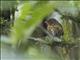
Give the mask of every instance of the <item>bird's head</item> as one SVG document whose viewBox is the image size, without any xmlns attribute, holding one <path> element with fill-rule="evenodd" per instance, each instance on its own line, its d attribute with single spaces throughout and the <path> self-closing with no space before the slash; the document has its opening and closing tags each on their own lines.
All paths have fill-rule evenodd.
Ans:
<svg viewBox="0 0 80 60">
<path fill-rule="evenodd" d="M 55 35 L 53 36 L 59 37 L 63 35 L 63 30 L 62 26 L 57 20 L 53 19 L 48 19 L 50 20 L 46 20 L 45 23 L 47 27 L 46 29 L 47 29 L 49 33 L 50 31 L 50 34 Z"/>
</svg>

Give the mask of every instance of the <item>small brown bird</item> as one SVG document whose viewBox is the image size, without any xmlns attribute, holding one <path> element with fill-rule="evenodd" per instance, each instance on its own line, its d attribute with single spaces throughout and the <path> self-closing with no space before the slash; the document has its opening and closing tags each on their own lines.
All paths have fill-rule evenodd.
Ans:
<svg viewBox="0 0 80 60">
<path fill-rule="evenodd" d="M 49 19 L 49 20 L 44 21 L 44 26 L 51 35 L 58 37 L 62 36 L 64 34 L 62 26 L 57 20 L 53 19 Z"/>
</svg>

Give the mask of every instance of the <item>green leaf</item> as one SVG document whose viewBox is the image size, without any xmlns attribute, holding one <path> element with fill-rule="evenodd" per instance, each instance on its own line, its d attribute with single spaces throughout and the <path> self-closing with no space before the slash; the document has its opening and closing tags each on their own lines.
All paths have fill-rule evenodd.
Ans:
<svg viewBox="0 0 80 60">
<path fill-rule="evenodd" d="M 32 16 L 32 18 L 24 22 L 24 21 L 27 15 L 28 17 L 29 13 L 30 11 L 31 13 L 31 8 L 33 8 L 27 1 L 24 5 L 21 13 L 22 13 L 18 20 L 16 20 L 14 26 L 12 30 L 11 37 L 12 40 L 13 38 L 12 43 L 13 45 L 17 45 L 19 42 L 27 40 L 37 26 L 38 24 L 39 26 L 39 24 L 43 19 L 44 17 L 53 11 L 53 7 L 55 7 L 53 5 L 55 4 L 51 3 L 41 3 L 41 6 L 40 6 L 35 9 L 34 7 L 34 11 L 33 9 L 31 16 Z"/>
</svg>

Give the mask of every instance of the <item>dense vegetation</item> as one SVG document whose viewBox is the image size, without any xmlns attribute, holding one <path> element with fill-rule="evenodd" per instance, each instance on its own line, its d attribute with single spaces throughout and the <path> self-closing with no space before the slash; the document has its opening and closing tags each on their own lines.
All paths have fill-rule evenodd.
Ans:
<svg viewBox="0 0 80 60">
<path fill-rule="evenodd" d="M 6 52 L 3 50 L 6 50 L 7 54 L 10 50 L 10 54 L 13 53 L 12 55 L 15 54 L 15 56 L 18 56 L 13 59 L 15 59 L 19 58 L 17 59 L 28 60 L 26 59 L 31 60 L 79 60 L 80 58 L 80 1 L 1 1 L 1 5 L 2 7 L 0 9 L 1 10 L 0 13 L 4 10 L 10 9 L 10 11 L 12 15 L 12 17 L 14 17 L 12 9 L 14 8 L 14 10 L 15 10 L 18 4 L 22 4 L 22 8 L 20 10 L 21 12 L 19 17 L 15 20 L 13 18 L 10 20 L 6 20 L 1 16 L 0 16 L 1 20 L 0 18 L 0 22 L 1 28 L 0 26 L 1 45 L 1 49 L 4 51 L 1 51 L 2 53 L 3 58 L 1 59 L 4 59 L 3 52 Z M 45 31 L 45 30 L 40 28 L 40 26 L 46 16 L 50 15 L 53 11 L 54 12 L 57 11 L 60 15 L 61 13 L 62 25 L 64 33 L 64 35 L 62 37 L 58 38 L 60 41 L 57 41 L 56 37 L 50 36 L 48 34 L 45 36 L 43 35 Z M 5 40 L 3 36 L 4 35 L 8 36 L 7 37 Z M 8 54 L 10 57 L 7 57 L 6 56 L 6 60 L 7 60 L 7 58 L 9 59 L 11 56 Z M 10 5 L 5 5 L 8 4 Z M 13 23 L 14 21 L 14 25 Z"/>
</svg>

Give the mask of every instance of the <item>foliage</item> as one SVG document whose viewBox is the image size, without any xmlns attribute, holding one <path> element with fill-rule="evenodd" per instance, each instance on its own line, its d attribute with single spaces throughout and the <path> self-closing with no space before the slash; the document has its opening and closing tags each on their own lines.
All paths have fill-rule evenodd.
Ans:
<svg viewBox="0 0 80 60">
<path fill-rule="evenodd" d="M 1 4 L 0 11 L 1 13 L 1 10 L 7 10 L 11 8 L 12 7 L 16 7 L 18 3 L 15 1 L 0 1 L 0 6 Z M 6 4 L 7 4 L 7 5 L 6 6 Z"/>
<path fill-rule="evenodd" d="M 29 39 L 29 38 L 32 34 L 32 32 L 35 36 L 35 34 L 38 35 L 35 33 L 36 34 L 33 33 L 37 26 L 42 22 L 43 18 L 51 13 L 56 9 L 59 9 L 62 16 L 65 15 L 69 15 L 69 14 L 68 10 L 66 13 L 65 11 L 69 9 L 66 9 L 62 10 L 62 8 L 68 7 L 66 8 L 72 7 L 76 7 L 76 5 L 79 9 L 80 5 L 79 2 L 73 2 L 75 1 L 71 2 L 72 1 L 68 2 L 62 1 L 63 2 L 59 1 L 37 1 L 37 3 L 33 5 L 30 1 L 24 1 L 21 11 L 21 13 L 18 19 L 14 21 L 14 25 L 15 26 L 11 27 L 11 31 L 9 39 L 10 49 L 9 47 L 8 52 L 9 52 L 9 49 L 15 50 L 19 53 L 22 53 L 20 54 L 24 56 L 22 57 L 27 57 L 28 60 L 36 60 L 34 59 L 39 60 L 69 60 L 69 54 L 68 56 L 69 52 L 67 52 L 71 49 L 68 47 L 72 44 L 68 45 L 66 43 L 73 42 L 72 41 L 74 40 L 72 34 L 72 25 L 67 18 L 63 17 L 64 19 L 63 18 L 63 23 L 64 35 L 62 40 L 66 42 L 65 44 L 64 44 L 62 44 L 67 46 L 64 46 L 61 47 L 60 45 L 60 47 L 56 46 L 50 47 L 52 46 L 47 45 L 47 41 L 49 44 L 49 42 L 51 43 L 54 41 L 52 41 L 53 39 L 47 37 L 43 37 L 45 38 L 41 40 L 41 39 L 34 38 L 36 39 L 34 40 L 38 40 L 36 41 L 33 40 L 35 39 Z M 6 7 L 4 7 L 5 10 L 5 8 L 8 9 L 7 7 L 12 7 L 12 5 L 15 5 L 15 1 L 14 4 L 13 1 L 8 2 L 10 3 L 10 5 Z M 70 13 L 71 17 L 74 17 L 75 14 Z M 79 21 L 78 19 L 75 21 Z M 7 1 L 3 2 L 5 1 L 2 2 L 4 3 Z M 62 4 L 65 3 L 65 5 Z M 1 18 L 0 22 L 2 20 Z M 73 18 L 72 21 L 74 21 Z M 1 45 L 4 46 L 4 44 Z M 27 17 L 29 16 L 30 18 Z M 13 4 L 11 4 L 12 2 Z M 6 6 L 6 4 L 4 5 Z M 68 57 L 66 57 L 67 55 Z M 78 39 L 77 40 L 78 42 Z M 35 42 L 37 43 L 34 43 Z M 72 46 L 71 47 L 72 49 Z"/>
<path fill-rule="evenodd" d="M 46 14 L 47 16 L 49 12 L 53 11 L 53 10 L 52 6 L 53 8 L 53 3 L 49 4 L 51 3 L 45 3 L 45 4 L 41 2 L 41 4 L 39 4 L 43 6 L 39 6 L 37 4 L 38 7 L 32 11 L 31 17 L 33 17 L 31 19 L 27 20 L 25 19 L 27 15 L 28 15 L 31 10 L 32 7 L 31 6 L 27 0 L 26 2 L 22 8 L 23 10 L 21 12 L 22 14 L 18 20 L 16 20 L 13 28 L 12 34 L 12 38 L 10 38 L 14 40 L 12 41 L 16 41 L 12 43 L 17 43 L 20 41 L 17 41 L 23 39 L 24 41 L 25 37 L 27 39 L 31 34 L 36 27 L 41 21 Z M 27 7 L 27 8 L 26 9 L 26 7 Z M 45 9 L 45 10 L 44 11 L 44 9 Z M 47 10 L 46 11 L 46 9 L 47 9 Z M 44 12 L 46 13 L 43 13 Z M 24 20 L 25 20 L 25 21 L 24 22 Z M 23 36 L 23 37 L 22 38 L 22 36 Z M 16 44 L 14 44 L 14 45 L 15 45 Z"/>
</svg>

